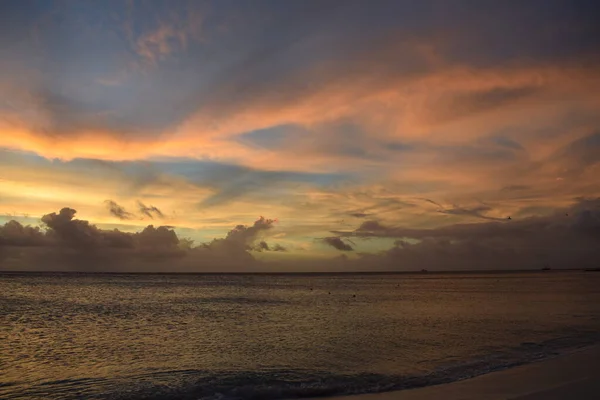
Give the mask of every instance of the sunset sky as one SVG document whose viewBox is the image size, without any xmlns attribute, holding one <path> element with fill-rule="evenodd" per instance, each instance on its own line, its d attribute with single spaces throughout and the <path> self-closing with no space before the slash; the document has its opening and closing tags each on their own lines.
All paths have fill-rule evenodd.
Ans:
<svg viewBox="0 0 600 400">
<path fill-rule="evenodd" d="M 545 265 L 573 267 L 600 262 L 600 7 L 596 1 L 399 1 L 47 1 L 0 1 L 0 225 L 15 219 L 20 224 L 0 227 L 0 269 L 45 269 L 44 259 L 57 269 L 105 268 L 115 256 L 123 269 L 174 270 L 433 269 L 519 268 Z M 178 255 L 144 253 L 166 245 L 161 237 L 174 230 Z M 155 231 L 156 243 L 137 234 L 149 225 L 170 227 Z M 132 243 L 116 246 L 106 235 L 114 230 Z M 81 253 L 99 260 L 96 264 L 83 261 Z M 102 238 L 82 242 L 76 235 Z M 42 231 L 28 231 L 25 225 L 40 226 Z"/>
</svg>

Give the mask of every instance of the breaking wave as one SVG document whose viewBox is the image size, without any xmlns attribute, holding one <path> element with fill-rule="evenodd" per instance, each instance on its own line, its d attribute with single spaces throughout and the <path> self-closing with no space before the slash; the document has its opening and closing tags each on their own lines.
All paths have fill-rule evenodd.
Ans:
<svg viewBox="0 0 600 400">
<path fill-rule="evenodd" d="M 275 369 L 256 371 L 241 371 L 163 370 L 117 378 L 76 379 L 44 382 L 25 388 L 17 382 L 11 382 L 0 385 L 0 396 L 7 399 L 39 399 L 43 398 L 132 400 L 136 399 L 159 400 L 270 400 L 317 397 L 381 392 L 421 387 L 452 382 L 567 353 L 600 342 L 600 333 L 591 332 L 584 335 L 554 339 L 539 343 L 525 342 L 516 347 L 479 356 L 467 361 L 448 363 L 426 374 L 406 376 L 375 374 L 335 374 L 324 371 Z"/>
</svg>

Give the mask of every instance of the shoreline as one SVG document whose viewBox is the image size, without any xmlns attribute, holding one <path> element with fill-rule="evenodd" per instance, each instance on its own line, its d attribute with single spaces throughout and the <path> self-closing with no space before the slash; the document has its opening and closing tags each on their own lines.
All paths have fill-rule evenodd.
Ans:
<svg viewBox="0 0 600 400">
<path fill-rule="evenodd" d="M 224 275 L 239 276 L 346 276 L 359 275 L 363 276 L 400 275 L 417 275 L 421 276 L 434 275 L 460 275 L 464 274 L 473 275 L 489 275 L 500 274 L 504 275 L 528 273 L 538 273 L 542 274 L 561 273 L 579 273 L 600 272 L 600 269 L 572 268 L 545 270 L 539 269 L 469 270 L 404 270 L 348 271 L 329 271 L 325 270 L 321 271 L 308 270 L 302 271 L 275 271 L 267 270 L 245 271 L 197 271 L 193 272 L 185 271 L 180 272 L 174 271 L 167 272 L 153 271 L 113 271 L 109 270 L 103 271 L 59 270 L 8 270 L 0 269 L 0 275 L 112 275 L 131 275 L 135 276 L 142 275 L 175 276 L 220 276 Z"/>
<path fill-rule="evenodd" d="M 583 400 L 600 398 L 600 345 L 592 345 L 553 357 L 449 383 L 418 388 L 376 393 L 340 396 L 331 397 L 328 399 L 347 400 L 432 400 L 436 399 L 451 400 L 553 400 L 574 399 Z"/>
</svg>

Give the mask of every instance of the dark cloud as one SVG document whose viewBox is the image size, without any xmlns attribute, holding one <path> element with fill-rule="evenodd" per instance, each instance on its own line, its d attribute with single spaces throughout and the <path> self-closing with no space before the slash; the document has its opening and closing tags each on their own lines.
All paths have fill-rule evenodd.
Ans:
<svg viewBox="0 0 600 400">
<path fill-rule="evenodd" d="M 388 228 L 380 224 L 378 221 L 370 220 L 371 221 L 366 221 L 361 224 L 357 229 L 356 231 L 359 232 L 371 232 L 386 231 Z"/>
<path fill-rule="evenodd" d="M 369 214 L 362 212 L 356 212 L 354 213 L 353 213 L 347 214 L 356 218 L 364 218 L 368 216 Z"/>
<path fill-rule="evenodd" d="M 420 198 L 420 200 L 422 200 L 426 202 L 434 205 L 440 208 L 442 208 L 442 206 L 438 203 L 430 199 L 426 198 Z"/>
<path fill-rule="evenodd" d="M 384 252 L 376 254 L 364 254 L 355 262 L 360 264 L 353 268 L 414 269 L 424 268 L 445 270 L 460 269 L 526 269 L 547 266 L 558 268 L 580 268 L 597 266 L 600 261 L 600 199 L 579 199 L 572 206 L 549 215 L 511 220 L 453 225 L 432 229 L 412 229 L 382 225 L 375 221 L 367 221 L 354 231 L 346 232 L 336 232 L 340 237 L 397 238 L 394 247 Z"/>
<path fill-rule="evenodd" d="M 17 221 L 12 220 L 0 226 L 0 246 L 42 246 L 46 241 L 45 233 L 41 231 L 39 227 L 24 226 Z"/>
<path fill-rule="evenodd" d="M 270 246 L 264 241 L 256 242 L 264 232 L 272 228 L 275 220 L 261 217 L 250 226 L 239 225 L 232 229 L 225 237 L 195 246 L 192 240 L 179 238 L 171 226 L 147 226 L 142 231 L 134 233 L 123 232 L 117 229 L 111 230 L 101 229 L 87 221 L 75 218 L 76 210 L 66 207 L 59 211 L 44 215 L 42 219 L 45 229 L 22 225 L 16 221 L 10 221 L 0 227 L 0 269 L 72 270 L 85 271 L 163 271 L 226 270 L 243 271 L 257 266 L 256 261 L 249 252 L 253 250 L 266 251 L 285 251 L 284 247 L 278 244 Z"/>
<path fill-rule="evenodd" d="M 206 249 L 224 251 L 233 254 L 245 255 L 249 251 L 270 251 L 271 249 L 266 242 L 261 241 L 257 244 L 254 242 L 266 231 L 272 229 L 276 220 L 261 217 L 250 226 L 242 225 L 238 225 L 227 233 L 226 238 L 214 239 L 213 241 L 203 245 Z"/>
<path fill-rule="evenodd" d="M 279 244 L 274 244 L 276 245 L 271 246 L 271 250 L 273 251 L 280 252 L 286 252 L 288 251 L 287 248 Z"/>
<path fill-rule="evenodd" d="M 287 251 L 287 249 L 279 244 L 275 244 L 270 246 L 267 242 L 263 241 L 260 241 L 259 243 L 255 245 L 252 249 L 254 251 L 260 252 L 264 251 L 285 252 Z"/>
<path fill-rule="evenodd" d="M 154 219 L 154 217 L 164 218 L 164 215 L 161 210 L 156 207 L 151 205 L 147 206 L 140 201 L 138 201 L 138 208 L 140 213 L 152 219 Z"/>
<path fill-rule="evenodd" d="M 270 248 L 268 244 L 264 241 L 261 241 L 252 249 L 259 252 L 264 251 L 270 251 Z"/>
<path fill-rule="evenodd" d="M 179 240 L 176 234 L 171 227 L 163 226 L 156 228 L 152 225 L 149 225 L 140 232 L 135 234 L 134 236 L 139 246 L 143 248 L 154 249 L 160 249 L 162 248 L 171 249 L 178 248 Z"/>
<path fill-rule="evenodd" d="M 135 235 L 132 235 L 115 229 L 113 230 L 98 230 L 101 232 L 103 243 L 106 247 L 113 248 L 121 248 L 130 249 L 135 247 L 136 245 Z"/>
<path fill-rule="evenodd" d="M 382 223 L 378 221 L 364 221 L 357 229 L 321 239 L 323 243 L 342 251 L 354 251 L 347 238 L 395 238 L 394 246 L 386 251 L 372 254 L 360 253 L 356 259 L 345 259 L 343 265 L 332 265 L 331 269 L 360 270 L 383 269 L 418 270 L 424 268 L 432 270 L 481 269 L 524 269 L 548 266 L 555 268 L 583 268 L 596 267 L 600 261 L 600 199 L 580 198 L 571 206 L 547 215 L 511 220 L 451 225 L 433 229 L 410 229 Z M 226 270 L 239 271 L 261 269 L 261 264 L 251 256 L 251 251 L 283 251 L 280 245 L 270 245 L 261 237 L 272 229 L 275 221 L 261 217 L 252 224 L 235 226 L 225 237 L 195 246 L 191 240 L 179 239 L 171 227 L 155 227 L 151 225 L 136 233 L 100 229 L 86 221 L 75 219 L 75 209 L 64 208 L 57 213 L 51 213 L 41 217 L 46 229 L 22 225 L 14 220 L 0 226 L 0 269 L 12 269 L 162 271 Z M 328 264 L 320 269 L 331 268 Z"/>
<path fill-rule="evenodd" d="M 46 238 L 52 243 L 69 247 L 86 249 L 86 251 L 97 248 L 134 248 L 134 236 L 128 233 L 122 232 L 116 229 L 111 231 L 99 229 L 94 225 L 84 220 L 75 219 L 76 210 L 69 208 L 63 208 L 58 213 L 53 213 L 44 215 L 41 220 L 48 228 L 45 234 Z"/>
<path fill-rule="evenodd" d="M 271 249 L 266 242 L 262 241 L 257 244 L 254 244 L 264 232 L 272 229 L 277 220 L 261 217 L 250 226 L 244 225 L 238 225 L 227 233 L 224 238 L 214 239 L 210 242 L 197 246 L 192 250 L 196 253 L 202 253 L 211 258 L 215 258 L 220 262 L 231 263 L 232 260 L 236 260 L 240 265 L 250 266 L 255 265 L 256 261 L 251 255 L 250 251 L 261 251 Z"/>
<path fill-rule="evenodd" d="M 463 224 L 452 225 L 440 228 L 430 229 L 417 229 L 385 225 L 377 221 L 365 221 L 356 229 L 352 231 L 333 231 L 331 232 L 341 237 L 378 238 L 411 238 L 420 239 L 428 237 L 441 237 L 445 238 L 459 235 L 472 229 L 482 229 L 482 231 L 487 231 L 482 227 L 490 227 L 487 233 L 492 233 L 497 231 L 501 231 L 505 228 L 502 222 L 486 224 L 485 223 Z"/>
<path fill-rule="evenodd" d="M 135 216 L 131 213 L 126 211 L 126 209 L 118 204 L 112 200 L 107 200 L 106 199 L 105 204 L 109 211 L 111 215 L 112 215 L 122 220 L 126 220 L 131 219 Z"/>
<path fill-rule="evenodd" d="M 354 250 L 352 246 L 346 243 L 341 239 L 338 237 L 326 237 L 322 239 L 322 242 L 338 250 L 343 251 L 352 251 Z"/>
<path fill-rule="evenodd" d="M 230 230 L 225 238 L 225 240 L 233 243 L 237 243 L 247 245 L 252 242 L 257 238 L 261 231 L 265 231 L 271 229 L 276 221 L 272 219 L 267 219 L 261 216 L 253 225 L 249 226 L 241 225 L 237 225 L 234 229 Z"/>
<path fill-rule="evenodd" d="M 41 219 L 44 224 L 49 228 L 48 235 L 68 245 L 81 246 L 88 246 L 99 245 L 102 238 L 99 229 L 92 225 L 87 221 L 74 219 L 76 211 L 70 208 L 63 208 L 57 213 L 46 214 Z"/>
</svg>

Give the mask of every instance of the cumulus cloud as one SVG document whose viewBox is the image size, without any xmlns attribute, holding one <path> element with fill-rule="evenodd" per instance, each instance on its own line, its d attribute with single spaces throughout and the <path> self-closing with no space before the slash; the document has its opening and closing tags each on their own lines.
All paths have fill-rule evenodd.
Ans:
<svg viewBox="0 0 600 400">
<path fill-rule="evenodd" d="M 421 270 L 531 269 L 548 266 L 554 268 L 595 268 L 600 262 L 600 198 L 580 198 L 570 206 L 545 215 L 523 218 L 515 217 L 511 220 L 456 224 L 427 229 L 408 228 L 372 220 L 363 222 L 355 230 L 334 232 L 338 235 L 319 239 L 322 243 L 344 252 L 354 251 L 354 247 L 348 243 L 348 238 L 362 239 L 383 238 L 394 241 L 394 245 L 387 250 L 373 253 L 358 253 L 356 258 L 336 259 L 318 267 L 315 263 L 311 268 L 342 270 Z M 171 227 L 150 225 L 136 233 L 100 229 L 87 221 L 77 219 L 75 210 L 70 207 L 42 216 L 43 228 L 23 225 L 16 221 L 10 221 L 0 227 L 0 269 L 44 269 L 162 271 L 192 271 L 196 270 L 227 271 L 257 270 L 266 266 L 250 255 L 254 251 L 284 251 L 283 246 L 268 243 L 264 238 L 274 226 L 275 220 L 260 217 L 252 225 L 237 225 L 224 236 L 195 246 L 191 240 L 180 239 Z"/>
<path fill-rule="evenodd" d="M 43 216 L 41 220 L 47 227 L 45 235 L 50 244 L 83 249 L 88 252 L 90 249 L 113 248 L 135 248 L 135 243 L 136 235 L 116 230 L 102 230 L 85 220 L 75 219 L 76 210 L 66 207 L 56 213 L 54 212 Z"/>
<path fill-rule="evenodd" d="M 151 206 L 146 206 L 145 204 L 140 201 L 138 201 L 138 208 L 140 213 L 152 219 L 156 217 L 162 218 L 165 216 L 164 215 L 161 210 L 154 206 L 150 205 Z"/>
<path fill-rule="evenodd" d="M 46 240 L 46 237 L 39 227 L 24 226 L 17 221 L 12 220 L 0 226 L 0 246 L 40 246 L 44 244 Z"/>
<path fill-rule="evenodd" d="M 142 230 L 134 233 L 123 232 L 117 229 L 111 230 L 101 229 L 85 220 L 76 219 L 76 210 L 66 207 L 58 211 L 44 215 L 41 220 L 45 228 L 25 226 L 16 221 L 10 221 L 0 227 L 0 269 L 73 270 L 126 271 L 159 271 L 230 270 L 241 271 L 256 267 L 256 261 L 249 252 L 253 250 L 266 251 L 285 251 L 284 247 L 277 244 L 270 246 L 264 241 L 256 242 L 264 232 L 272 228 L 275 220 L 261 217 L 250 226 L 240 225 L 233 228 L 225 237 L 195 246 L 192 240 L 179 238 L 172 227 L 149 225 Z"/>
<path fill-rule="evenodd" d="M 242 225 L 238 225 L 228 232 L 224 238 L 219 239 L 215 239 L 211 242 L 203 245 L 205 248 L 212 249 L 221 249 L 235 253 L 242 254 L 250 250 L 261 251 L 265 250 L 269 251 L 270 249 L 266 242 L 262 241 L 255 245 L 255 241 L 260 237 L 262 233 L 273 228 L 276 220 L 272 219 L 268 219 L 261 216 L 251 226 Z"/>
<path fill-rule="evenodd" d="M 122 220 L 125 220 L 132 219 L 134 215 L 126 210 L 126 209 L 115 202 L 116 201 L 110 200 L 106 200 L 105 203 L 106 207 L 107 207 L 110 214 Z"/>
<path fill-rule="evenodd" d="M 149 225 L 140 232 L 135 234 L 134 237 L 139 247 L 143 249 L 164 250 L 173 250 L 178 248 L 179 239 L 171 227 L 164 226 L 160 226 L 156 228 L 152 225 Z"/>
<path fill-rule="evenodd" d="M 341 239 L 338 237 L 326 237 L 322 239 L 322 242 L 338 250 L 343 251 L 352 251 L 354 250 L 352 246 L 346 243 Z"/>
<path fill-rule="evenodd" d="M 247 244 L 257 237 L 260 232 L 266 230 L 271 229 L 276 221 L 272 219 L 267 219 L 261 216 L 257 219 L 252 226 L 238 225 L 228 233 L 225 239 L 233 242 Z"/>
<path fill-rule="evenodd" d="M 44 224 L 49 228 L 48 235 L 64 243 L 78 246 L 83 245 L 99 245 L 102 238 L 101 231 L 87 221 L 74 219 L 76 212 L 74 209 L 65 207 L 57 213 L 52 213 L 44 215 L 41 219 Z"/>
</svg>

